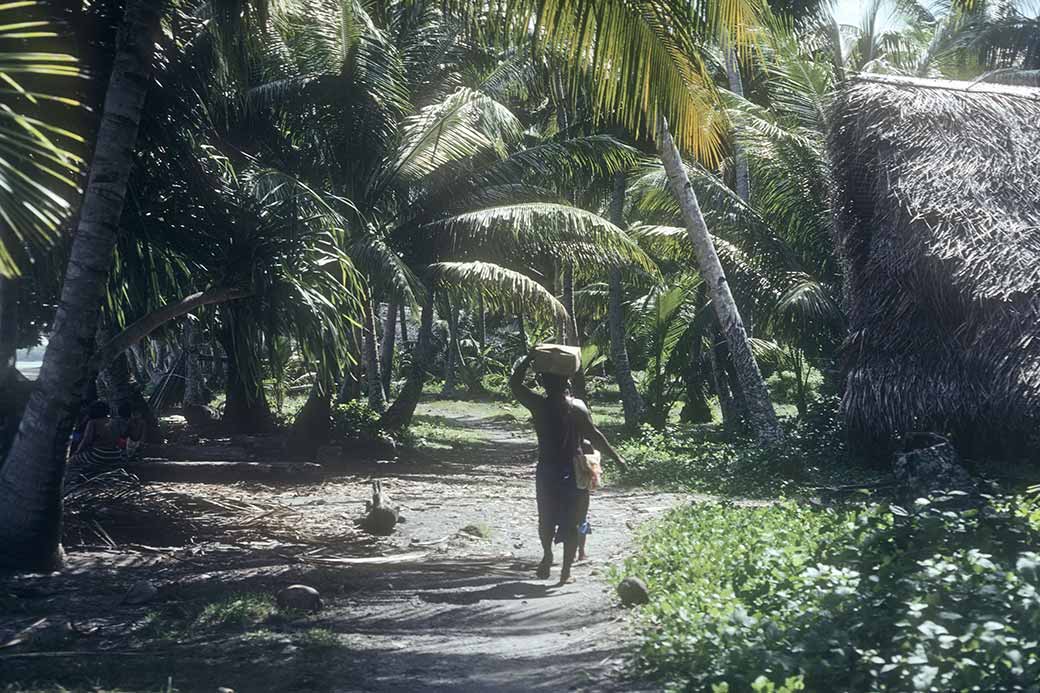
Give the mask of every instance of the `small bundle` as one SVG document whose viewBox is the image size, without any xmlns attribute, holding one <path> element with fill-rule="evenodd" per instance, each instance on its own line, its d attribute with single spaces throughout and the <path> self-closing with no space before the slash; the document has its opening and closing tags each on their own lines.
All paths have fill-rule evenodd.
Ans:
<svg viewBox="0 0 1040 693">
<path fill-rule="evenodd" d="M 549 343 L 536 345 L 532 363 L 534 370 L 543 373 L 549 373 L 566 377 L 573 376 L 581 369 L 581 349 L 577 347 Z"/>
<path fill-rule="evenodd" d="M 400 518 L 398 508 L 393 505 L 388 495 L 383 491 L 381 480 L 372 481 L 373 497 L 371 502 L 367 503 L 368 512 L 359 524 L 366 531 L 372 534 L 384 536 L 392 534 Z"/>
</svg>

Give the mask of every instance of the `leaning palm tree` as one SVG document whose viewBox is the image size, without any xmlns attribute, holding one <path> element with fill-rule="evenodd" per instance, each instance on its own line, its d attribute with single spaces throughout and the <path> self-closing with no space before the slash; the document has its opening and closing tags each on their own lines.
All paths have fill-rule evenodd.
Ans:
<svg viewBox="0 0 1040 693">
<path fill-rule="evenodd" d="M 500 0 L 463 13 L 494 34 L 556 50 L 568 57 L 572 85 L 583 75 L 595 74 L 593 105 L 597 112 L 620 120 L 634 132 L 654 136 L 696 252 L 696 258 L 738 372 L 753 432 L 764 444 L 781 440 L 781 431 L 737 309 L 695 195 L 686 176 L 677 142 L 698 158 L 717 158 L 725 122 L 705 70 L 704 46 L 709 43 L 746 47 L 765 4 L 754 0 L 707 0 L 685 3 L 661 0 L 575 2 L 571 0 Z"/>
<path fill-rule="evenodd" d="M 0 472 L 0 507 L 4 507 L 4 517 L 0 519 L 0 564 L 28 568 L 50 568 L 60 563 L 61 485 L 65 447 L 82 390 L 96 329 L 99 307 L 104 294 L 130 172 L 132 153 L 152 68 L 160 17 L 159 3 L 133 0 L 127 4 L 88 179 L 57 312 L 36 389 L 25 410 L 18 434 Z"/>
</svg>

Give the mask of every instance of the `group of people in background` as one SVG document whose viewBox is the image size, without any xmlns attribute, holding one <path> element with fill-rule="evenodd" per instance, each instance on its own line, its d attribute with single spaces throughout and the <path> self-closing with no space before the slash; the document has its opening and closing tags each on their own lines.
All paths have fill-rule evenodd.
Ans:
<svg viewBox="0 0 1040 693">
<path fill-rule="evenodd" d="M 80 474 L 100 470 L 117 465 L 136 456 L 146 433 L 146 423 L 142 414 L 128 403 L 120 403 L 115 417 L 110 416 L 111 411 L 109 405 L 102 401 L 95 401 L 86 407 L 86 413 L 79 422 L 72 435 L 69 465 L 69 471 Z"/>
</svg>

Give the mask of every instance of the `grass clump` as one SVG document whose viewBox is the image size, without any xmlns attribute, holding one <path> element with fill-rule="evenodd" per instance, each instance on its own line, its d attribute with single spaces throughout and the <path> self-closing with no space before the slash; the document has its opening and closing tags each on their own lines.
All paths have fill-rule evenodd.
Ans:
<svg viewBox="0 0 1040 693">
<path fill-rule="evenodd" d="M 1017 509 L 1018 501 L 963 511 L 952 510 L 941 501 L 920 501 L 913 510 L 876 506 L 841 511 L 813 509 L 790 502 L 761 507 L 703 504 L 677 510 L 645 534 L 641 550 L 616 577 L 635 575 L 647 581 L 652 600 L 641 615 L 640 668 L 669 682 L 672 690 L 758 691 L 771 690 L 921 691 L 1034 690 L 1040 675 L 1040 557 L 1033 551 L 1040 534 Z"/>
<path fill-rule="evenodd" d="M 273 600 L 269 595 L 261 594 L 241 594 L 206 605 L 199 613 L 194 620 L 194 626 L 204 628 L 247 628 L 265 621 L 275 613 L 275 605 Z"/>
</svg>

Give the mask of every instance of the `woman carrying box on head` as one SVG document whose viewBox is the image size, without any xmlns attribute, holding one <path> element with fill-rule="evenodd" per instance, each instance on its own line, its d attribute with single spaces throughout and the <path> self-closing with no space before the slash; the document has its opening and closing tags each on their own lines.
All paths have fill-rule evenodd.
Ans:
<svg viewBox="0 0 1040 693">
<path fill-rule="evenodd" d="M 536 493 L 539 523 L 539 535 L 544 554 L 536 572 L 541 580 L 549 577 L 553 556 L 553 539 L 564 543 L 564 557 L 560 577 L 560 585 L 571 580 L 570 572 L 579 544 L 579 525 L 584 521 L 588 506 L 588 488 L 580 488 L 575 473 L 576 456 L 585 456 L 581 448 L 583 439 L 588 439 L 596 449 L 608 454 L 623 467 L 624 462 L 595 425 L 585 403 L 570 396 L 569 378 L 580 369 L 580 349 L 557 345 L 540 345 L 535 347 L 515 365 L 510 380 L 511 390 L 518 400 L 531 412 L 538 441 L 538 461 L 536 471 Z M 523 384 L 528 367 L 534 362 L 540 384 L 546 389 L 545 397 L 536 393 Z"/>
</svg>

